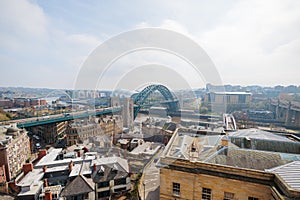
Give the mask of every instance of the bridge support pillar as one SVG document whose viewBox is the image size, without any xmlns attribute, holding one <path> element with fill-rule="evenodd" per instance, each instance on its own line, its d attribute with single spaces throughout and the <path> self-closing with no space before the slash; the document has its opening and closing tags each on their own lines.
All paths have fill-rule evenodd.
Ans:
<svg viewBox="0 0 300 200">
<path fill-rule="evenodd" d="M 294 118 L 295 122 L 295 126 L 296 126 L 300 127 L 300 112 L 299 111 L 295 111 L 295 120 Z"/>
</svg>

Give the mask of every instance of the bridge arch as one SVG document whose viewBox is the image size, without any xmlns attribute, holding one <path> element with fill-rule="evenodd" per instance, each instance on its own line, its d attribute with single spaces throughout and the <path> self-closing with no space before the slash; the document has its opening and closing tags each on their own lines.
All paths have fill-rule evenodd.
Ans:
<svg viewBox="0 0 300 200">
<path fill-rule="evenodd" d="M 146 87 L 140 92 L 132 95 L 131 98 L 133 99 L 134 105 L 134 119 L 135 119 L 138 113 L 145 102 L 145 101 L 150 95 L 156 91 L 159 91 L 165 99 L 167 102 L 168 100 L 167 105 L 168 111 L 178 111 L 179 109 L 179 105 L 178 101 L 176 97 L 166 86 L 157 84 L 158 85 L 150 85 Z"/>
</svg>

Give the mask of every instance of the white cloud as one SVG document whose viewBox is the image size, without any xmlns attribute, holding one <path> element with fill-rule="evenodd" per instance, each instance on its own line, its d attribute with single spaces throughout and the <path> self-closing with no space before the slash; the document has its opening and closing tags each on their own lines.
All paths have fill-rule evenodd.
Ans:
<svg viewBox="0 0 300 200">
<path fill-rule="evenodd" d="M 17 1 L 1 1 L 0 10 L 0 24 L 1 28 L 0 35 L 0 48 L 5 56 L 0 57 L 0 62 L 2 66 L 0 70 L 0 74 L 9 73 L 14 75 L 14 79 L 9 78 L 10 76 L 1 77 L 0 85 L 17 85 L 16 80 L 22 80 L 24 86 L 39 87 L 73 87 L 73 82 L 76 77 L 77 70 L 91 51 L 100 43 L 100 39 L 92 35 L 78 32 L 73 33 L 69 33 L 56 27 L 55 22 L 52 18 L 45 13 L 41 7 L 31 2 L 23 0 Z"/>
<path fill-rule="evenodd" d="M 294 1 L 240 1 L 223 19 L 218 26 L 199 35 L 199 40 L 215 62 L 223 78 L 225 83 L 244 84 L 267 84 L 265 85 L 277 84 L 300 84 L 300 80 L 294 75 L 300 73 L 300 69 L 293 68 L 289 63 L 295 66 L 300 64 L 297 54 L 299 55 L 299 42 L 297 42 L 300 38 L 300 6 L 298 2 Z M 290 68 L 289 74 L 285 71 Z"/>
<path fill-rule="evenodd" d="M 1 67 L 0 74 L 8 73 L 15 74 L 16 79 L 22 80 L 29 79 L 25 82 L 37 86 L 42 84 L 46 87 L 50 84 L 60 88 L 60 81 L 49 81 L 58 75 L 56 70 L 60 70 L 61 77 L 67 85 L 61 87 L 71 87 L 77 72 L 84 60 L 102 41 L 130 28 L 159 27 L 179 32 L 197 41 L 205 50 L 215 63 L 225 83 L 236 84 L 261 84 L 265 85 L 278 84 L 299 84 L 300 64 L 299 56 L 300 52 L 300 1 L 292 0 L 257 0 L 249 1 L 245 0 L 219 1 L 155 1 L 146 4 L 150 8 L 154 7 L 154 11 L 148 9 L 143 11 L 142 3 L 136 3 L 136 7 L 115 3 L 97 3 L 93 6 L 85 6 L 65 3 L 53 6 L 53 3 L 42 4 L 43 8 L 33 1 L 20 0 L 0 1 L 0 50 L 4 53 L 0 58 L 0 65 L 10 68 L 5 70 Z M 50 75 L 41 80 L 33 81 L 32 72 L 38 72 L 38 68 L 42 68 Z M 14 80 L 6 76 L 1 79 L 0 85 L 15 85 Z M 49 5 L 55 7 L 55 11 L 62 11 L 62 16 L 49 11 Z M 124 10 L 117 12 L 114 8 L 123 6 Z M 82 10 L 91 7 L 91 10 Z M 161 63 L 165 60 L 161 58 Z"/>
</svg>

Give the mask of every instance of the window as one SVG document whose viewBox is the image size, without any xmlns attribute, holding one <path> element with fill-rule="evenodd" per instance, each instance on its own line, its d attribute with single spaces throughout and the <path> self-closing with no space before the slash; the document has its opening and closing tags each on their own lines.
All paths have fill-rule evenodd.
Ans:
<svg viewBox="0 0 300 200">
<path fill-rule="evenodd" d="M 226 192 L 224 192 L 224 200 L 233 200 L 234 198 L 234 193 Z"/>
<path fill-rule="evenodd" d="M 96 185 L 98 185 L 98 188 L 109 187 L 109 181 L 103 181 L 105 182 L 100 182 Z"/>
<path fill-rule="evenodd" d="M 259 198 L 253 197 L 248 197 L 248 200 L 259 200 Z"/>
<path fill-rule="evenodd" d="M 179 196 L 180 194 L 180 184 L 178 183 L 173 183 L 173 194 L 174 194 Z"/>
<path fill-rule="evenodd" d="M 110 191 L 108 190 L 109 191 L 98 192 L 98 198 L 109 197 L 110 195 Z"/>
<path fill-rule="evenodd" d="M 114 184 L 116 185 L 119 185 L 126 184 L 126 178 L 121 178 L 123 179 L 118 179 L 114 180 Z"/>
<path fill-rule="evenodd" d="M 211 189 L 207 188 L 202 188 L 202 200 L 211 200 Z"/>
</svg>

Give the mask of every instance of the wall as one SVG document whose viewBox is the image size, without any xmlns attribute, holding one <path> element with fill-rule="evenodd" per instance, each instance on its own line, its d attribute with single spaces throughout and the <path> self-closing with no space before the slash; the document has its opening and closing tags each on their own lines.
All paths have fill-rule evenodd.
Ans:
<svg viewBox="0 0 300 200">
<path fill-rule="evenodd" d="M 169 199 L 202 199 L 202 189 L 203 187 L 212 189 L 212 199 L 224 199 L 224 192 L 230 192 L 235 194 L 233 199 L 248 199 L 249 196 L 256 197 L 263 200 L 272 200 L 271 191 L 270 187 L 265 185 L 226 178 L 214 176 L 203 174 L 195 174 L 171 169 L 161 168 L 160 173 L 160 200 Z M 180 197 L 173 195 L 173 182 L 180 183 L 180 190 L 181 194 Z"/>
</svg>

